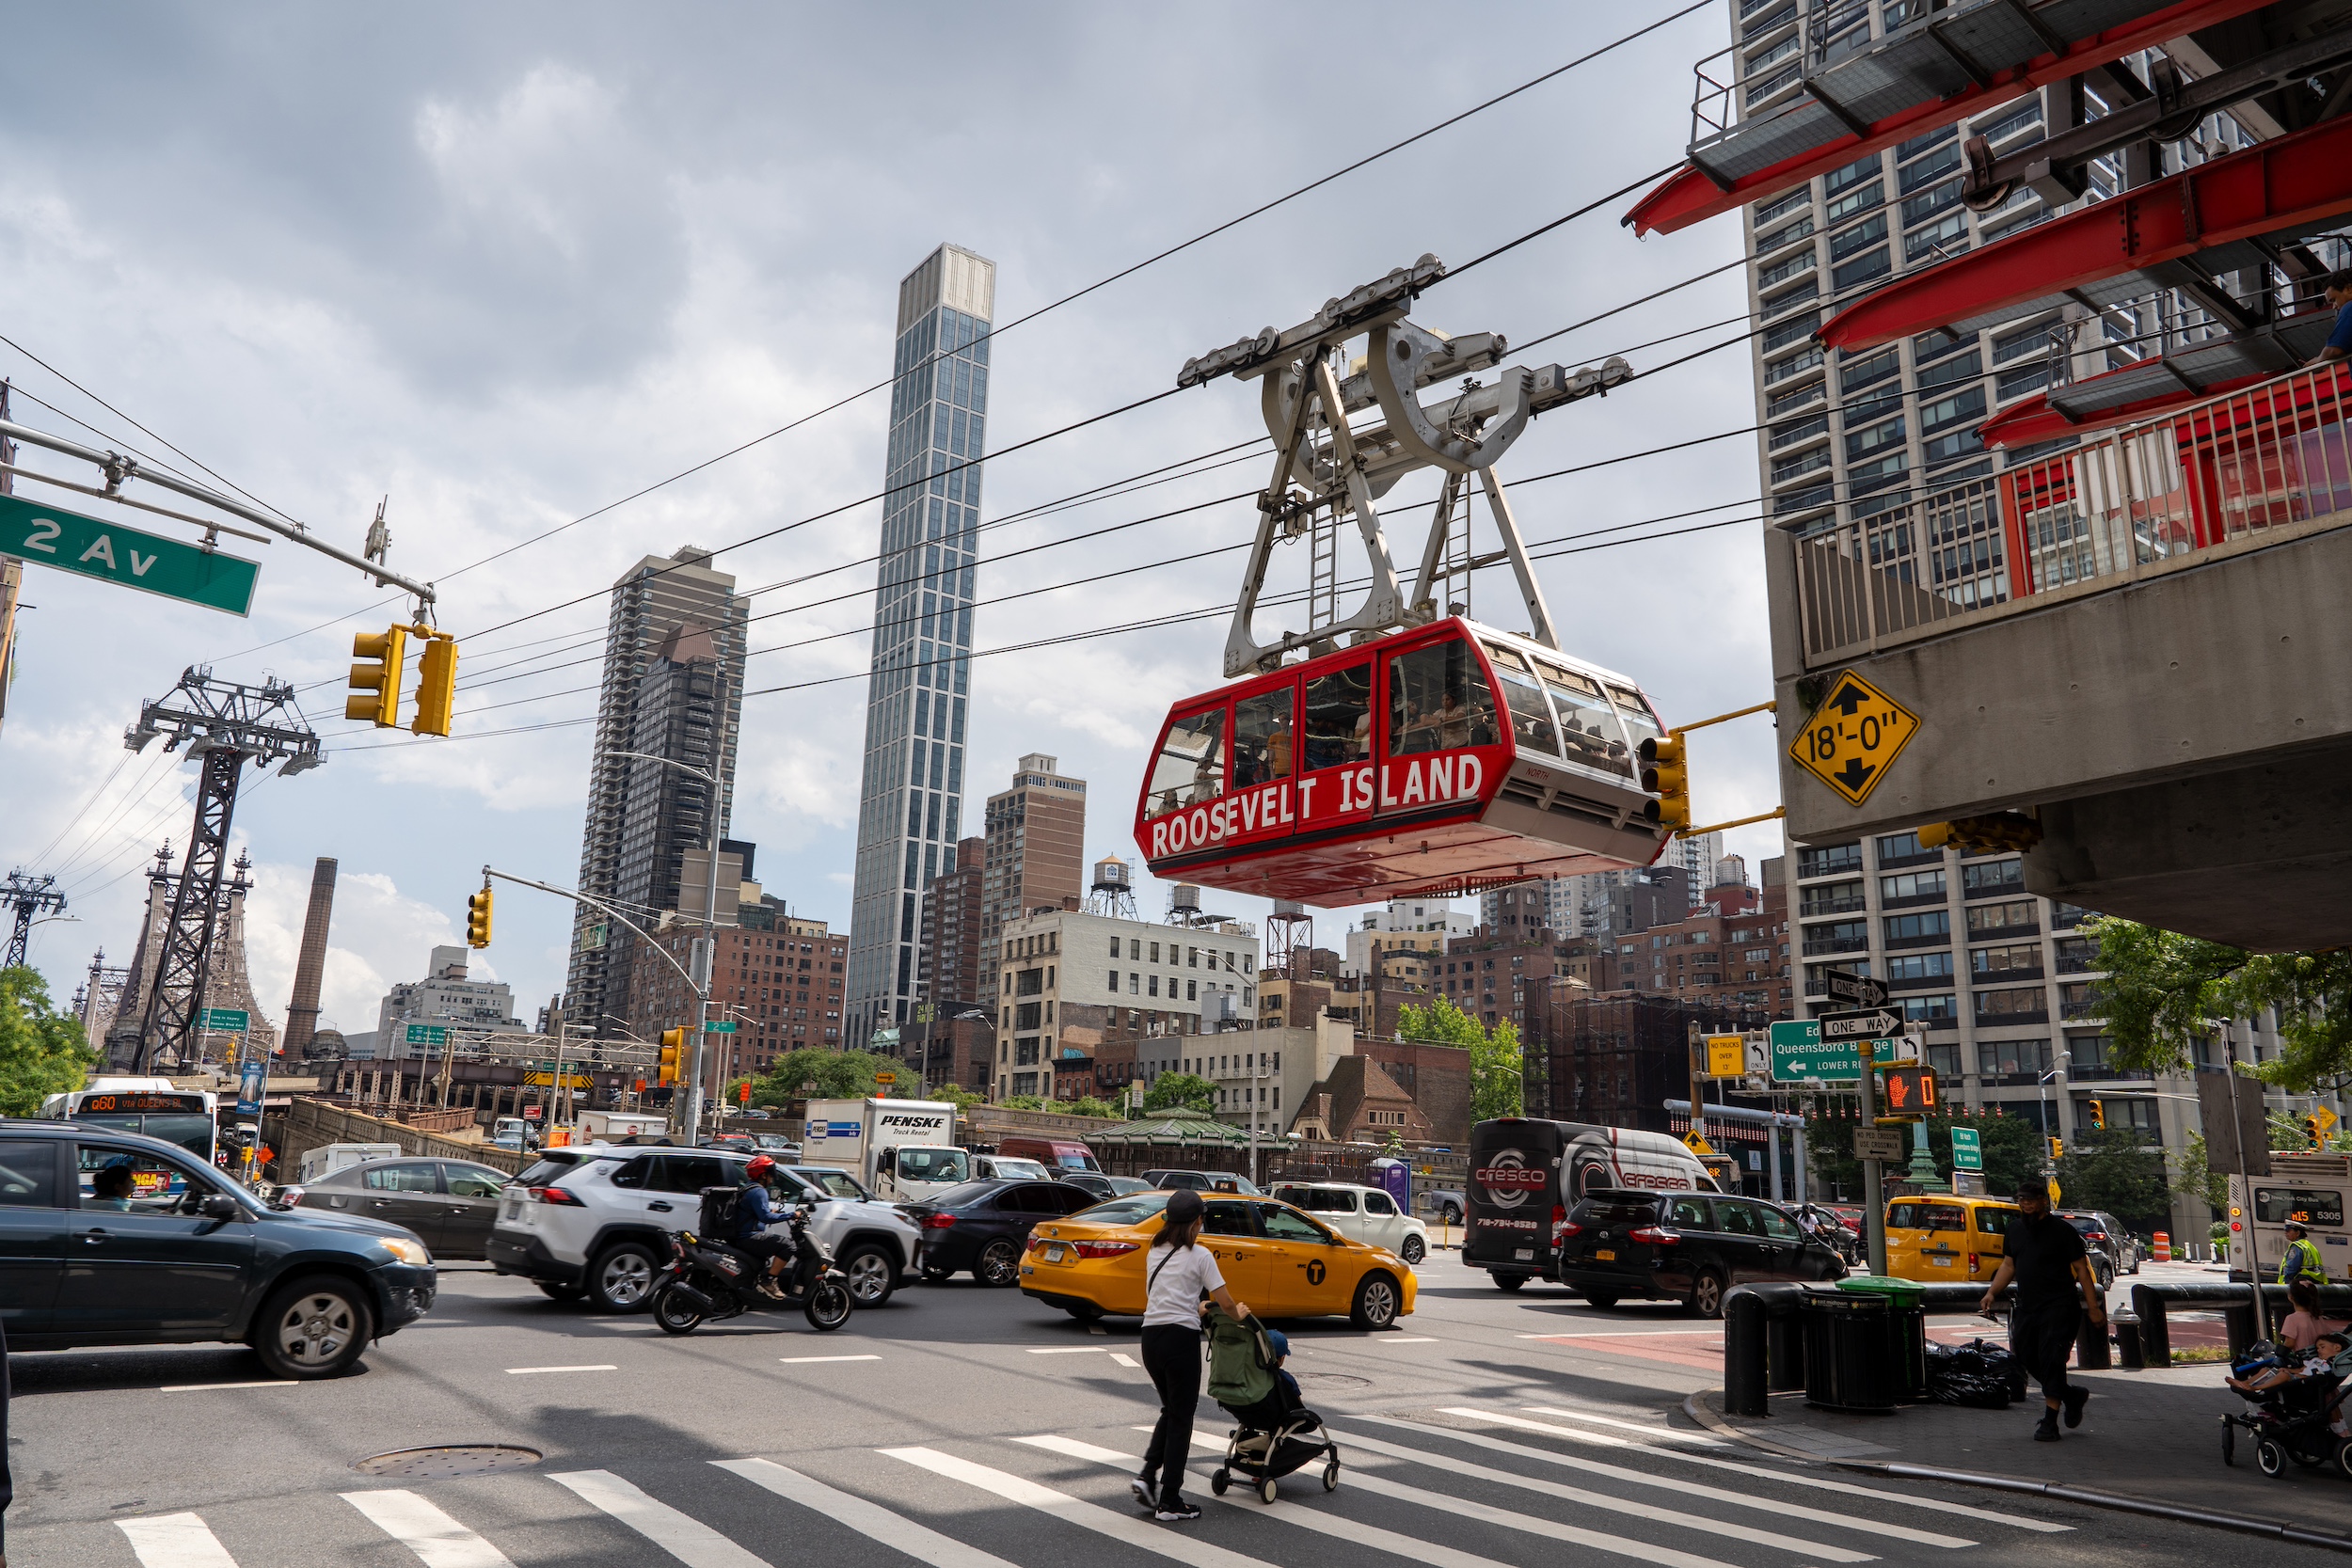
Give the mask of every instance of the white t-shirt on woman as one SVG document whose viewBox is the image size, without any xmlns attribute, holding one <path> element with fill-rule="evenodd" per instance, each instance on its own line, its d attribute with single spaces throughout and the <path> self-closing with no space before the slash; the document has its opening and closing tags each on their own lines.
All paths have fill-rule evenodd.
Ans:
<svg viewBox="0 0 2352 1568">
<path fill-rule="evenodd" d="M 1147 1265 L 1147 1307 L 1142 1327 L 1184 1326 L 1200 1328 L 1199 1304 L 1203 1293 L 1225 1287 L 1213 1252 L 1196 1242 L 1192 1246 L 1154 1247 L 1149 1250 Z"/>
</svg>

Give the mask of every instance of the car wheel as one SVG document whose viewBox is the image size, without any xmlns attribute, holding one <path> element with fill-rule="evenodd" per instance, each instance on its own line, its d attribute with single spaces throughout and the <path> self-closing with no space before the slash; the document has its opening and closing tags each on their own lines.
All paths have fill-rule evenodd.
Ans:
<svg viewBox="0 0 2352 1568">
<path fill-rule="evenodd" d="M 1417 1234 L 1411 1234 L 1405 1239 L 1400 1249 L 1400 1257 L 1407 1265 L 1418 1266 L 1426 1255 L 1426 1247 L 1422 1238 Z"/>
<path fill-rule="evenodd" d="M 1528 1276 L 1522 1275 L 1493 1273 L 1490 1277 L 1497 1288 L 1507 1292 L 1519 1291 L 1525 1284 Z"/>
<path fill-rule="evenodd" d="M 2102 1259 L 2094 1271 L 2094 1280 L 2097 1288 L 2103 1294 L 2113 1288 L 2115 1275 L 2111 1265 Z"/>
<path fill-rule="evenodd" d="M 1594 1307 L 1606 1310 L 1615 1307 L 1621 1298 L 1614 1292 L 1598 1291 L 1580 1291 L 1579 1294 L 1585 1303 Z"/>
<path fill-rule="evenodd" d="M 858 1307 L 870 1308 L 885 1304 L 895 1291 L 898 1271 L 895 1259 L 888 1250 L 874 1243 L 852 1246 L 837 1265 L 847 1277 L 848 1287 Z"/>
<path fill-rule="evenodd" d="M 1350 1323 L 1360 1331 L 1382 1331 L 1393 1326 L 1400 1310 L 1400 1291 L 1397 1282 L 1385 1272 L 1375 1271 L 1366 1275 L 1359 1284 L 1350 1311 Z"/>
<path fill-rule="evenodd" d="M 658 1268 L 653 1253 L 641 1243 L 623 1242 L 608 1249 L 596 1259 L 589 1272 L 587 1293 L 594 1306 L 612 1313 L 632 1313 L 644 1309 L 649 1302 Z"/>
<path fill-rule="evenodd" d="M 580 1301 L 585 1292 L 580 1286 L 546 1281 L 536 1281 L 537 1288 L 548 1298 L 560 1302 L 571 1303 Z"/>
<path fill-rule="evenodd" d="M 1462 1224 L 1462 1212 L 1458 1208 L 1449 1205 L 1440 1210 L 1440 1219 L 1447 1225 L 1458 1227 Z"/>
<path fill-rule="evenodd" d="M 975 1276 L 984 1285 L 993 1288 L 1013 1286 L 1018 1281 L 1020 1248 L 1008 1238 L 998 1238 L 983 1247 L 974 1271 Z"/>
<path fill-rule="evenodd" d="M 1099 1321 L 1105 1315 L 1103 1308 L 1091 1303 L 1080 1303 L 1066 1307 L 1065 1310 L 1076 1321 L 1089 1323 Z"/>
<path fill-rule="evenodd" d="M 361 1288 L 340 1276 L 324 1275 L 297 1279 L 273 1294 L 260 1314 L 252 1343 L 266 1368 L 279 1378 L 309 1380 L 331 1376 L 349 1369 L 373 1337 L 372 1312 Z"/>
<path fill-rule="evenodd" d="M 1690 1310 L 1702 1317 L 1711 1319 L 1721 1317 L 1725 1286 L 1720 1274 L 1708 1269 L 1700 1273 L 1693 1281 L 1691 1296 L 1687 1304 Z"/>
</svg>

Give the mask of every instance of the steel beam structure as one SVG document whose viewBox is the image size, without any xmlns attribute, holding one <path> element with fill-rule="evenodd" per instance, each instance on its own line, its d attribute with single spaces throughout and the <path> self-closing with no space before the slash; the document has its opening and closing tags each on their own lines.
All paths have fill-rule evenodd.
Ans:
<svg viewBox="0 0 2352 1568">
<path fill-rule="evenodd" d="M 13 927 L 0 968 L 22 967 L 27 962 L 29 933 L 37 913 L 63 911 L 68 905 L 64 895 L 56 889 L 54 875 L 32 876 L 21 870 L 11 870 L 5 883 L 0 885 L 0 900 L 13 911 Z"/>
</svg>

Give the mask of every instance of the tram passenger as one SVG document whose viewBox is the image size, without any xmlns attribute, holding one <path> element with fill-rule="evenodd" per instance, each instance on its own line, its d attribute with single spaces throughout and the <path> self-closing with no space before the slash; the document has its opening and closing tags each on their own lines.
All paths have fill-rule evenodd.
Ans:
<svg viewBox="0 0 2352 1568">
<path fill-rule="evenodd" d="M 1470 745 L 1470 712 L 1463 705 L 1458 690 L 1449 689 L 1442 695 L 1437 717 L 1440 748 L 1451 749 Z"/>
<path fill-rule="evenodd" d="M 2324 298 L 2337 312 L 2334 327 L 2322 349 L 2308 364 L 2312 367 L 2344 360 L 2352 356 L 2352 267 L 2335 272 L 2327 278 L 2324 287 Z"/>
<path fill-rule="evenodd" d="M 1214 802 L 1220 793 L 1220 782 L 1217 778 L 1213 764 L 1204 758 L 1197 766 L 1193 791 L 1188 805 L 1202 805 Z"/>
<path fill-rule="evenodd" d="M 1264 777 L 1270 781 L 1290 777 L 1292 759 L 1292 739 L 1287 718 L 1277 718 L 1264 742 Z"/>
<path fill-rule="evenodd" d="M 1392 754 L 1409 754 L 1436 750 L 1438 745 L 1438 724 L 1435 715 L 1424 715 L 1417 702 L 1407 698 L 1404 705 L 1404 720 L 1392 741 Z"/>
</svg>

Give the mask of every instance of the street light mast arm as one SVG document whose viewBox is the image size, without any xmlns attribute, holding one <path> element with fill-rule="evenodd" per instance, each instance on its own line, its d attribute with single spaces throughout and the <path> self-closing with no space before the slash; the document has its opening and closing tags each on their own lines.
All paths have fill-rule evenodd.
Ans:
<svg viewBox="0 0 2352 1568">
<path fill-rule="evenodd" d="M 485 877 L 504 880 L 564 897 L 592 908 L 619 922 L 644 940 L 679 973 L 699 997 L 705 995 L 704 988 L 696 985 L 692 976 L 663 945 L 656 942 L 647 932 L 606 903 L 577 892 L 497 870 L 485 864 L 483 869 Z"/>
</svg>

